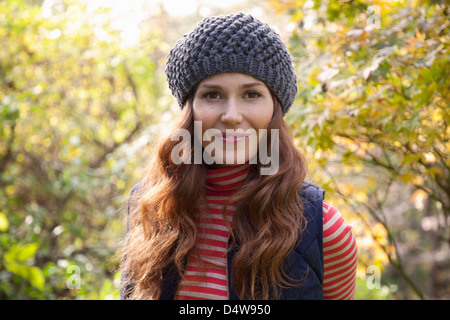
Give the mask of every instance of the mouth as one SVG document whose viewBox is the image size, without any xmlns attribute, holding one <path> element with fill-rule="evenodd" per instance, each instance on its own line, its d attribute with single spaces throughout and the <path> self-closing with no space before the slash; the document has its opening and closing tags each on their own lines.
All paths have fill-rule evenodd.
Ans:
<svg viewBox="0 0 450 320">
<path fill-rule="evenodd" d="M 223 143 L 230 143 L 235 144 L 246 139 L 250 136 L 249 134 L 241 133 L 235 133 L 225 132 L 221 131 L 222 134 L 217 136 L 217 137 L 223 141 Z"/>
</svg>

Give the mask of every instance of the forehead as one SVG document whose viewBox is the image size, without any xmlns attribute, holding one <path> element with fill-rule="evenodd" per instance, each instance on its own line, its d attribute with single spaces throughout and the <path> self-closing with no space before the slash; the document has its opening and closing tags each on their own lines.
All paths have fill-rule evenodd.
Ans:
<svg viewBox="0 0 450 320">
<path fill-rule="evenodd" d="M 266 85 L 261 81 L 250 75 L 241 73 L 220 73 L 207 78 L 201 81 L 199 85 L 205 84 L 212 85 L 220 85 L 224 86 L 229 85 L 239 85 L 251 83 L 256 84 L 263 84 L 266 88 Z"/>
</svg>

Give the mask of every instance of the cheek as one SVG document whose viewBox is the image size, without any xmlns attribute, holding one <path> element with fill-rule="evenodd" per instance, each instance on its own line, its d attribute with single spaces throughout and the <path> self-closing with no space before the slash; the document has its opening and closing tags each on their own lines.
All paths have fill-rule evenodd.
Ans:
<svg viewBox="0 0 450 320">
<path fill-rule="evenodd" d="M 272 120 L 274 109 L 274 104 L 271 102 L 260 106 L 257 113 L 256 111 L 253 115 L 252 126 L 256 129 L 257 133 L 257 147 L 251 148 L 250 152 L 250 156 L 253 156 L 261 146 L 262 143 L 267 147 L 267 129 L 271 120 Z"/>
<path fill-rule="evenodd" d="M 253 112 L 253 114 L 248 118 L 251 119 L 252 124 L 255 129 L 266 129 L 272 119 L 273 115 L 274 108 L 273 104 L 268 104 L 262 106 Z"/>
<path fill-rule="evenodd" d="M 204 141 L 203 137 L 206 130 L 214 128 L 215 118 L 208 109 L 202 108 L 194 105 L 193 108 L 194 127 L 194 131 L 196 139 L 201 142 L 201 146 L 205 147 L 212 142 L 209 141 Z"/>
<path fill-rule="evenodd" d="M 201 121 L 203 126 L 205 130 L 209 128 L 205 127 L 208 127 L 214 124 L 216 117 L 211 111 L 211 108 L 208 108 L 199 104 L 194 103 L 193 106 L 193 115 L 194 121 Z"/>
</svg>

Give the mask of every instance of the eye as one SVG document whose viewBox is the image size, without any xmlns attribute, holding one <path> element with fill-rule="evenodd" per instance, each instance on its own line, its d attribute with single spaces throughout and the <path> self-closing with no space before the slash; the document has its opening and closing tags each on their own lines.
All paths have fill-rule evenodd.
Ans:
<svg viewBox="0 0 450 320">
<path fill-rule="evenodd" d="M 254 91 L 250 91 L 245 94 L 245 98 L 251 99 L 255 99 L 261 97 L 262 95 L 258 92 Z"/>
<path fill-rule="evenodd" d="M 213 100 L 221 98 L 220 97 L 219 93 L 215 91 L 212 91 L 208 92 L 202 95 L 203 98 L 209 99 Z"/>
</svg>

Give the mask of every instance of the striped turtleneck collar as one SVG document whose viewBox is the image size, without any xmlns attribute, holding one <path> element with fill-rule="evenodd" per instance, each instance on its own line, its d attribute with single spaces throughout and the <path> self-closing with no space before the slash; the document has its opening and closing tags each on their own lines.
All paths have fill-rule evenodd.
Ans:
<svg viewBox="0 0 450 320">
<path fill-rule="evenodd" d="M 242 185 L 251 169 L 252 165 L 247 163 L 240 165 L 223 167 L 223 168 L 207 169 L 206 188 L 213 191 L 223 191 L 234 190 Z"/>
</svg>

